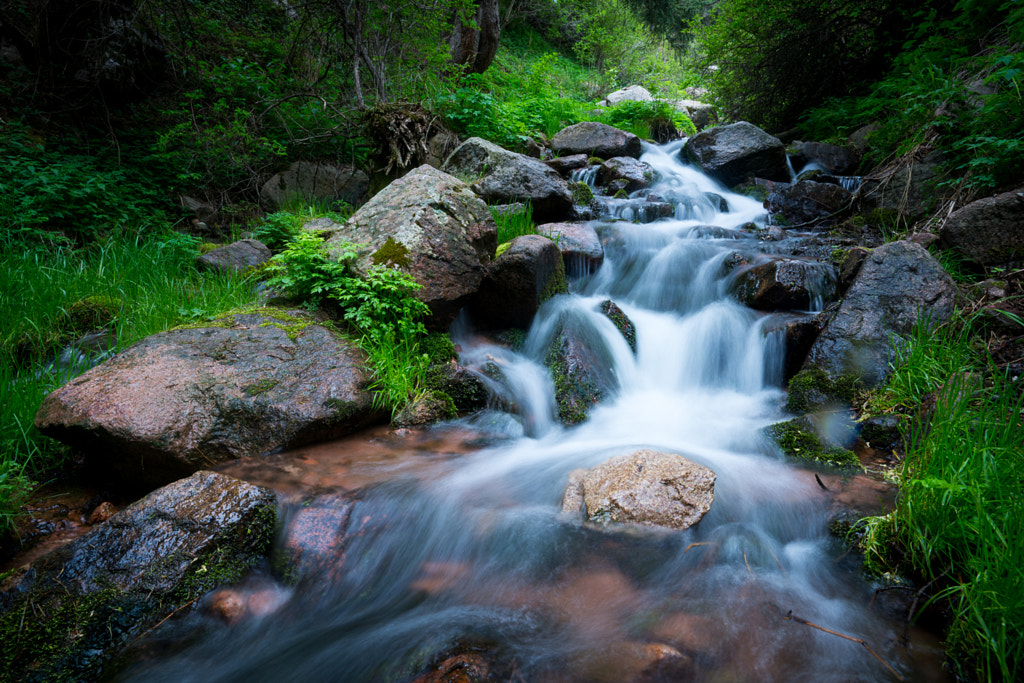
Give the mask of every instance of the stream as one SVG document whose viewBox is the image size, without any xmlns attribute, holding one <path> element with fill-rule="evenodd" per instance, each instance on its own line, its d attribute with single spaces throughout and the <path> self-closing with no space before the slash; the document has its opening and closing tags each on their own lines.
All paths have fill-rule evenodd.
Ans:
<svg viewBox="0 0 1024 683">
<path fill-rule="evenodd" d="M 756 235 L 740 226 L 767 223 L 761 203 L 729 191 L 676 158 L 682 142 L 646 147 L 643 159 L 661 174 L 659 184 L 631 199 L 603 199 L 608 216 L 595 224 L 607 251 L 600 269 L 572 277 L 570 292 L 543 304 L 519 352 L 495 344 L 462 318 L 451 329 L 464 366 L 487 372 L 501 410 L 493 409 L 419 433 L 376 432 L 254 461 L 229 464 L 219 470 L 278 490 L 287 502 L 282 547 L 300 557 L 297 579 L 285 582 L 267 566 L 236 589 L 246 613 L 227 626 L 204 610 L 167 624 L 141 659 L 122 673 L 121 681 L 409 681 L 449 659 L 464 678 L 422 678 L 418 681 L 471 680 L 474 670 L 506 681 L 945 681 L 935 637 L 905 624 L 899 610 L 887 608 L 860 572 L 859 560 L 827 532 L 843 477 L 822 474 L 827 491 L 810 472 L 786 462 L 762 434 L 763 427 L 786 418 L 783 387 L 784 335 L 770 316 L 738 304 L 730 295 L 726 262 L 736 250 L 758 251 Z M 560 512 L 569 473 L 642 448 L 681 454 L 717 473 L 714 504 L 700 523 L 685 531 L 598 528 Z M 570 325 L 606 365 L 612 388 L 585 423 L 568 429 L 557 421 L 553 382 L 542 361 L 560 325 Z M 639 203 L 649 193 L 675 205 L 675 217 L 639 223 L 609 217 L 642 218 Z M 611 298 L 636 326 L 636 353 L 600 308 Z M 316 528 L 328 547 L 292 547 L 286 530 Z M 868 498 L 885 495 L 868 487 Z"/>
</svg>

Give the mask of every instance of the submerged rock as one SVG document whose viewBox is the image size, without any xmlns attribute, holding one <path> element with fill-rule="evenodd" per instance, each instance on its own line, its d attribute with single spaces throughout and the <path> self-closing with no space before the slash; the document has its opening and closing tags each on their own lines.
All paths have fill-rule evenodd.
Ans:
<svg viewBox="0 0 1024 683">
<path fill-rule="evenodd" d="M 611 459 L 591 470 L 576 470 L 571 473 L 562 506 L 563 512 L 574 513 L 583 512 L 588 521 L 601 524 L 622 523 L 678 529 L 685 529 L 697 523 L 710 508 L 714 498 L 715 472 L 674 453 L 663 453 L 645 449 Z"/>
<path fill-rule="evenodd" d="M 153 492 L 75 540 L 36 560 L 25 572 L 7 578 L 0 593 L 0 627 L 5 638 L 0 663 L 10 680 L 99 680 L 108 662 L 171 614 L 195 604 L 198 598 L 214 587 L 241 579 L 272 547 L 278 506 L 274 492 L 221 474 L 203 471 Z"/>
<path fill-rule="evenodd" d="M 341 226 L 333 230 L 333 235 L 324 245 L 328 252 L 336 255 L 345 244 L 357 245 L 360 256 L 357 268 L 364 271 L 374 264 L 392 264 L 411 274 L 423 287 L 414 295 L 430 307 L 431 315 L 427 324 L 436 329 L 446 329 L 482 282 L 497 246 L 496 225 L 487 205 L 461 180 L 424 164 L 390 184 L 369 201 Z"/>
<path fill-rule="evenodd" d="M 278 449 L 343 436 L 377 419 L 367 387 L 369 380 L 362 351 L 303 312 L 256 308 L 253 312 L 230 315 L 201 327 L 174 330 L 150 336 L 46 396 L 34 420 L 38 430 L 83 452 L 88 463 L 111 479 L 120 479 L 132 486 L 165 484 L 193 472 L 235 458 L 266 454 Z"/>
</svg>

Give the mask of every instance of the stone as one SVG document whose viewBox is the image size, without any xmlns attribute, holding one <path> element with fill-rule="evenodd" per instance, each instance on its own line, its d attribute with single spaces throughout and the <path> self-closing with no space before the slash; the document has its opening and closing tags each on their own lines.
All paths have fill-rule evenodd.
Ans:
<svg viewBox="0 0 1024 683">
<path fill-rule="evenodd" d="M 537 226 L 537 233 L 554 241 L 562 255 L 567 275 L 573 276 L 595 272 L 604 261 L 604 249 L 594 227 L 587 223 L 548 223 Z"/>
<path fill-rule="evenodd" d="M 717 111 L 713 105 L 691 99 L 682 99 L 674 102 L 674 108 L 678 111 L 687 115 L 698 131 L 703 130 L 713 123 L 717 123 L 718 119 Z"/>
<path fill-rule="evenodd" d="M 975 201 L 951 214 L 940 229 L 941 247 L 955 249 L 970 261 L 985 266 L 998 266 L 1024 260 L 1024 187 L 1016 190 Z"/>
<path fill-rule="evenodd" d="M 204 327 L 178 329 L 150 336 L 46 396 L 35 418 L 36 427 L 44 434 L 69 445 L 83 454 L 87 464 L 109 478 L 132 486 L 160 485 L 231 459 L 263 455 L 279 449 L 340 437 L 379 419 L 367 387 L 370 380 L 363 352 L 303 312 L 267 308 L 227 316 Z"/>
<path fill-rule="evenodd" d="M 5 633 L 19 632 L 19 638 L 3 642 L 7 676 L 12 680 L 99 680 L 104 666 L 173 613 L 185 614 L 204 594 L 218 586 L 240 580 L 270 551 L 275 534 L 277 502 L 274 492 L 222 474 L 201 471 L 147 495 L 82 536 L 37 559 L 20 578 L 6 583 L 0 595 L 0 625 Z M 33 617 L 25 620 L 26 609 Z"/>
<path fill-rule="evenodd" d="M 117 509 L 112 503 L 105 501 L 96 507 L 90 514 L 87 523 L 91 526 L 105 522 L 110 519 L 113 515 L 117 513 Z"/>
<path fill-rule="evenodd" d="M 937 151 L 931 151 L 919 160 L 913 157 L 893 169 L 864 176 L 858 194 L 861 212 L 868 212 L 880 209 L 896 211 L 909 225 L 927 215 L 935 208 L 936 195 L 934 186 L 940 179 L 942 155 Z"/>
<path fill-rule="evenodd" d="M 421 426 L 445 420 L 454 418 L 457 413 L 453 400 L 443 392 L 435 391 L 427 391 L 418 395 L 398 412 L 392 420 L 393 425 L 400 428 L 405 427 Z"/>
<path fill-rule="evenodd" d="M 559 421 L 568 425 L 579 424 L 586 420 L 591 409 L 618 389 L 618 381 L 611 369 L 611 360 L 607 356 L 604 347 L 585 334 L 583 330 L 568 324 L 563 324 L 554 339 L 544 361 L 550 371 L 555 388 L 555 399 Z"/>
<path fill-rule="evenodd" d="M 817 221 L 821 224 L 825 219 L 832 218 L 852 205 L 853 194 L 839 185 L 808 180 L 800 180 L 793 184 L 777 188 L 770 193 L 763 205 L 773 214 L 781 215 L 787 225 L 804 224 Z"/>
<path fill-rule="evenodd" d="M 631 157 L 614 157 L 605 161 L 597 170 L 597 184 L 606 185 L 617 180 L 625 180 L 624 188 L 628 194 L 648 187 L 656 181 L 656 174 L 653 168 L 648 164 L 637 160 Z"/>
<path fill-rule="evenodd" d="M 868 387 L 879 386 L 889 376 L 891 363 L 897 363 L 904 340 L 922 322 L 930 327 L 940 324 L 952 315 L 958 295 L 957 286 L 939 263 L 923 247 L 908 241 L 896 241 L 874 249 L 866 259 L 833 319 L 826 326 L 811 349 L 804 367 L 812 367 L 822 371 L 831 381 L 846 378 L 858 380 Z"/>
<path fill-rule="evenodd" d="M 470 308 L 474 320 L 485 327 L 496 328 L 528 328 L 539 306 L 554 294 L 566 291 L 565 270 L 561 253 L 557 245 L 550 239 L 541 235 L 523 235 L 512 240 L 509 247 L 494 261 Z"/>
<path fill-rule="evenodd" d="M 734 277 L 734 292 L 739 301 L 755 309 L 767 311 L 820 309 L 836 295 L 837 281 L 834 266 L 813 261 L 785 258 L 772 258 L 766 261 L 738 269 Z"/>
<path fill-rule="evenodd" d="M 601 312 L 614 324 L 635 354 L 637 350 L 636 329 L 634 324 L 629 318 L 614 302 L 609 299 L 602 302 L 600 306 Z"/>
<path fill-rule="evenodd" d="M 512 152 L 481 138 L 474 137 L 461 144 L 445 162 L 444 171 L 460 178 L 470 179 L 472 190 L 488 204 L 505 204 L 513 202 L 527 202 L 531 205 L 534 219 L 543 222 L 570 219 L 573 215 L 572 195 L 567 183 L 558 172 L 539 160 L 525 155 Z"/>
<path fill-rule="evenodd" d="M 752 177 L 758 177 L 773 181 L 787 182 L 791 179 L 783 142 L 750 123 L 741 121 L 730 125 L 720 126 L 703 131 L 690 138 L 684 146 L 680 156 L 695 163 L 706 173 L 716 178 L 729 187 L 739 184 Z"/>
<path fill-rule="evenodd" d="M 355 265 L 357 271 L 364 272 L 374 263 L 391 263 L 411 274 L 422 287 L 414 295 L 430 307 L 429 328 L 445 330 L 482 283 L 497 246 L 495 222 L 486 204 L 461 180 L 424 164 L 390 184 L 359 209 L 344 225 L 336 228 L 324 245 L 328 253 L 337 254 L 347 245 L 358 245 L 359 258 Z"/>
<path fill-rule="evenodd" d="M 649 102 L 654 100 L 653 96 L 645 87 L 638 85 L 633 85 L 622 88 L 607 95 L 600 103 L 602 106 L 612 106 L 619 103 L 627 101 Z"/>
<path fill-rule="evenodd" d="M 859 166 L 861 155 L 855 150 L 830 144 L 817 142 L 802 142 L 799 147 L 798 159 L 794 159 L 794 165 L 799 161 L 801 166 L 808 163 L 813 163 L 826 173 L 841 176 L 854 174 Z"/>
<path fill-rule="evenodd" d="M 567 178 L 575 170 L 589 167 L 589 157 L 585 154 L 570 154 L 545 161 L 546 164 L 557 172 L 562 176 Z"/>
<path fill-rule="evenodd" d="M 602 123 L 594 122 L 583 122 L 566 127 L 558 132 L 552 139 L 552 149 L 555 154 L 560 156 L 580 154 L 607 159 L 615 157 L 626 157 L 639 158 L 642 152 L 641 140 L 635 135 Z"/>
<path fill-rule="evenodd" d="M 268 211 L 278 211 L 290 201 L 341 200 L 353 206 L 359 206 L 366 200 L 369 188 L 369 178 L 364 172 L 349 165 L 338 165 L 320 162 L 296 161 L 284 171 L 273 176 L 260 188 L 260 203 Z"/>
<path fill-rule="evenodd" d="M 195 260 L 197 267 L 222 272 L 243 272 L 267 262 L 271 257 L 271 250 L 256 239 L 243 239 L 222 247 L 219 247 L 199 256 Z"/>
<path fill-rule="evenodd" d="M 565 513 L 583 513 L 588 521 L 601 524 L 619 523 L 684 530 L 699 522 L 712 505 L 716 475 L 712 470 L 676 454 L 643 449 L 627 455 L 617 456 L 590 470 L 576 470 L 571 472 L 562 507 Z"/>
</svg>

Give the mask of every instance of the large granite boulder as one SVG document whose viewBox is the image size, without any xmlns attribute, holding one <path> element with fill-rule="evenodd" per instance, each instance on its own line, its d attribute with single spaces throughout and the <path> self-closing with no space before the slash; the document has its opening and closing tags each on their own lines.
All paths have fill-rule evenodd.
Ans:
<svg viewBox="0 0 1024 683">
<path fill-rule="evenodd" d="M 540 235 L 525 235 L 513 239 L 506 250 L 494 261 L 471 306 L 472 317 L 482 326 L 494 328 L 528 328 L 539 306 L 553 295 L 567 291 L 563 259 L 558 247 L 552 240 Z"/>
<path fill-rule="evenodd" d="M 422 287 L 415 295 L 430 307 L 429 327 L 445 330 L 483 281 L 496 248 L 496 227 L 489 209 L 467 184 L 454 177 L 424 164 L 387 186 L 362 207 L 343 225 L 335 228 L 324 246 L 331 253 L 338 253 L 347 245 L 357 245 L 360 256 L 356 269 L 365 270 L 374 264 L 386 263 L 396 265 L 411 274 Z"/>
<path fill-rule="evenodd" d="M 656 174 L 654 170 L 649 164 L 630 157 L 614 157 L 605 161 L 597 170 L 597 181 L 599 185 L 606 185 L 618 180 L 625 181 L 622 185 L 626 192 L 631 193 L 648 187 L 656 181 Z"/>
<path fill-rule="evenodd" d="M 369 187 L 369 178 L 363 171 L 347 165 L 337 165 L 320 162 L 298 161 L 293 163 L 284 171 L 273 176 L 262 186 L 260 194 L 261 204 L 269 211 L 276 211 L 289 202 L 295 200 L 307 201 L 320 200 L 342 200 L 353 206 L 357 206 L 366 200 Z"/>
<path fill-rule="evenodd" d="M 267 262 L 271 257 L 271 250 L 256 239 L 243 239 L 224 246 L 219 247 L 199 256 L 195 259 L 197 267 L 222 272 L 243 272 Z"/>
<path fill-rule="evenodd" d="M 622 88 L 607 95 L 599 104 L 606 106 L 613 106 L 622 102 L 629 101 L 649 102 L 655 100 L 650 91 L 639 85 L 633 85 Z"/>
<path fill-rule="evenodd" d="M 890 364 L 896 362 L 905 339 L 921 321 L 933 327 L 952 316 L 958 293 L 956 285 L 939 263 L 922 247 L 910 241 L 898 241 L 886 244 L 872 251 L 865 261 L 833 319 L 828 323 L 811 348 L 801 374 L 813 370 L 823 373 L 831 380 L 849 379 L 857 380 L 869 387 L 877 386 L 884 382 L 890 371 Z"/>
<path fill-rule="evenodd" d="M 590 470 L 574 470 L 570 475 L 562 506 L 563 512 L 584 514 L 588 521 L 601 524 L 620 523 L 676 529 L 686 529 L 697 523 L 710 508 L 714 498 L 715 472 L 674 453 L 663 453 L 645 449 L 613 458 Z"/>
<path fill-rule="evenodd" d="M 819 310 L 835 296 L 837 287 L 835 269 L 832 265 L 815 261 L 778 257 L 738 269 L 733 284 L 736 296 L 739 301 L 753 308 L 766 311 L 789 310 Z"/>
<path fill-rule="evenodd" d="M 202 471 L 155 491 L 95 527 L 91 531 L 8 576 L 0 587 L 0 627 L 5 635 L 0 655 L 0 670 L 6 672 L 5 680 L 36 681 L 109 679 L 112 672 L 104 670 L 111 660 L 172 614 L 194 607 L 202 596 L 215 587 L 240 580 L 259 561 L 269 553 L 276 532 L 277 502 L 274 492 L 221 474 Z"/>
<path fill-rule="evenodd" d="M 836 214 L 851 206 L 853 194 L 838 184 L 817 182 L 812 180 L 801 180 L 791 185 L 780 187 L 770 193 L 763 205 L 772 213 L 781 216 L 788 225 L 804 224 L 814 221 L 820 221 Z"/>
<path fill-rule="evenodd" d="M 860 200 L 861 210 L 867 212 L 879 209 L 886 209 L 897 212 L 910 224 L 920 219 L 936 208 L 935 184 L 941 179 L 941 153 L 933 150 L 919 160 L 912 158 L 896 167 L 864 177 L 858 193 Z"/>
<path fill-rule="evenodd" d="M 594 227 L 588 223 L 548 223 L 537 226 L 537 233 L 554 241 L 563 257 L 567 274 L 574 275 L 589 273 L 596 271 L 604 261 L 604 249 Z"/>
<path fill-rule="evenodd" d="M 566 181 L 558 172 L 539 160 L 525 155 L 512 152 L 481 138 L 474 137 L 461 144 L 448 158 L 444 165 L 444 172 L 470 180 L 472 190 L 489 204 L 505 204 L 513 202 L 530 202 L 535 221 L 553 221 L 570 219 L 573 215 L 572 193 Z"/>
<path fill-rule="evenodd" d="M 551 140 L 553 152 L 559 156 L 582 154 L 607 159 L 615 157 L 626 157 L 639 158 L 642 152 L 641 140 L 635 135 L 602 123 L 592 122 L 582 122 L 567 127 L 557 133 Z"/>
<path fill-rule="evenodd" d="M 750 123 L 741 121 L 730 125 L 720 126 L 703 131 L 689 139 L 681 152 L 682 157 L 695 163 L 706 173 L 716 178 L 728 186 L 734 186 L 752 177 L 757 177 L 775 181 L 786 182 L 791 180 L 784 143 Z"/>
<path fill-rule="evenodd" d="M 975 201 L 951 214 L 940 230 L 941 246 L 956 249 L 967 259 L 985 266 L 997 266 L 1012 262 L 1024 260 L 1024 187 L 1013 191 Z"/>
<path fill-rule="evenodd" d="M 202 327 L 169 331 L 148 337 L 46 396 L 34 420 L 38 430 L 83 452 L 89 464 L 103 471 L 103 476 L 137 485 L 158 486 L 230 459 L 267 454 L 279 449 L 340 437 L 379 418 L 373 407 L 363 352 L 299 310 L 258 309 L 251 313 L 231 315 Z"/>
</svg>

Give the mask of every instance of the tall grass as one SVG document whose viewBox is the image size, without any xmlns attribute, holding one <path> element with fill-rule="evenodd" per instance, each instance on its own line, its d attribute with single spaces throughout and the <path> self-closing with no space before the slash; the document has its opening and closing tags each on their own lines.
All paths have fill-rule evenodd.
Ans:
<svg viewBox="0 0 1024 683">
<path fill-rule="evenodd" d="M 532 205 L 526 202 L 522 209 L 511 211 L 499 211 L 492 208 L 491 211 L 497 227 L 497 243 L 502 245 L 517 237 L 528 235 L 537 234 L 537 227 L 532 217 Z"/>
<path fill-rule="evenodd" d="M 39 434 L 32 423 L 44 395 L 82 371 L 73 367 L 54 370 L 52 359 L 98 322 L 111 332 L 115 350 L 179 324 L 199 320 L 255 300 L 254 283 L 242 276 L 198 272 L 193 263 L 199 240 L 177 235 L 161 239 L 109 239 L 82 251 L 63 248 L 47 251 L 15 243 L 3 244 L 0 259 L 0 319 L 5 321 L 0 340 L 0 534 L 10 529 L 17 510 L 34 481 L 45 478 L 61 467 L 65 451 L 59 444 Z M 104 317 L 95 319 L 76 317 L 76 304 L 85 301 L 99 302 Z"/>
<path fill-rule="evenodd" d="M 947 635 L 947 647 L 957 660 L 962 674 L 982 680 L 1017 680 L 1024 672 L 1024 549 L 1017 536 L 1024 527 L 1024 395 L 1011 379 L 989 365 L 973 346 L 969 326 L 932 331 L 919 329 L 906 363 L 895 371 L 889 386 L 890 398 L 905 404 L 927 392 L 935 392 L 935 407 L 930 417 L 913 420 L 906 436 L 909 445 L 901 474 L 901 493 L 896 508 L 886 520 L 887 534 L 875 534 L 876 546 L 866 549 L 896 567 L 908 568 L 938 589 L 932 598 L 948 605 L 954 616 Z"/>
</svg>

